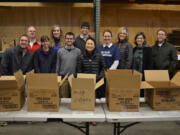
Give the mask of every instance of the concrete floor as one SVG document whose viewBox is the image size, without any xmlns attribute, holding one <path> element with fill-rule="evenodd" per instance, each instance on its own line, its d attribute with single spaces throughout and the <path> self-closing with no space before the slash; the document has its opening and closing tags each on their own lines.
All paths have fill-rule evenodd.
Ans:
<svg viewBox="0 0 180 135">
<path fill-rule="evenodd" d="M 0 127 L 0 135 L 84 135 L 81 132 L 73 127 L 57 122 L 42 123 L 42 122 L 28 124 L 26 123 L 10 123 L 6 126 Z M 180 135 L 180 124 L 179 124 L 175 122 L 147 122 L 145 123 L 141 123 L 136 125 L 129 128 L 124 132 L 123 131 L 122 135 Z M 97 126 L 90 126 L 90 135 L 113 135 L 113 125 L 109 123 L 97 123 Z"/>
</svg>

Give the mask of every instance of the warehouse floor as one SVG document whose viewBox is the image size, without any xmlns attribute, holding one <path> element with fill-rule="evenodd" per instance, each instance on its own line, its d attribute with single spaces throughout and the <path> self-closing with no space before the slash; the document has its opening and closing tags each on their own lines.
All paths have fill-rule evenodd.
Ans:
<svg viewBox="0 0 180 135">
<path fill-rule="evenodd" d="M 73 127 L 57 122 L 51 122 L 45 123 L 41 122 L 35 123 L 28 123 L 30 124 L 24 123 L 10 123 L 6 126 L 0 127 L 0 135 L 84 135 L 81 132 Z M 124 132 L 123 131 L 122 135 L 172 135 L 170 134 L 176 135 L 180 135 L 180 123 L 174 122 L 147 122 L 145 123 L 141 123 L 136 125 L 129 128 Z M 108 123 L 97 123 L 97 125 L 95 126 L 90 125 L 90 135 L 113 135 L 113 128 L 112 124 Z"/>
</svg>

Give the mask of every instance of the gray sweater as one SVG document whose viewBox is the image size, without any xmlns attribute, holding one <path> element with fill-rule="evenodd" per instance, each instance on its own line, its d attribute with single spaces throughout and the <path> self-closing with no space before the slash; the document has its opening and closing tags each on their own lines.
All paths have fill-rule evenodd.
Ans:
<svg viewBox="0 0 180 135">
<path fill-rule="evenodd" d="M 75 74 L 76 72 L 77 59 L 80 54 L 81 56 L 81 52 L 80 49 L 77 48 L 73 46 L 72 47 L 71 49 L 68 49 L 66 45 L 65 47 L 64 47 L 60 49 L 59 50 L 57 54 L 57 58 L 56 71 L 57 74 L 63 76 L 67 74 L 68 72 L 70 76 L 70 74 Z"/>
</svg>

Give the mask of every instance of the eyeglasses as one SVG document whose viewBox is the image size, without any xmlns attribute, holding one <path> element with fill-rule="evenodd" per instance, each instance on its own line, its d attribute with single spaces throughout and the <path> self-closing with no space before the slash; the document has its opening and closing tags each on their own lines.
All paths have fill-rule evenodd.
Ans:
<svg viewBox="0 0 180 135">
<path fill-rule="evenodd" d="M 64 38 L 67 40 L 73 40 L 73 38 Z"/>
</svg>

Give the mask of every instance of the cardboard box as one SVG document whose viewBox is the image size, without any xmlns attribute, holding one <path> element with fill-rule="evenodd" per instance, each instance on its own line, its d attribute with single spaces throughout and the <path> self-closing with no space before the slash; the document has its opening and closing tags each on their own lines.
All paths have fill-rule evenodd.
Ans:
<svg viewBox="0 0 180 135">
<path fill-rule="evenodd" d="M 1 76 L 0 79 L 0 111 L 16 111 L 20 110 L 23 106 L 25 101 L 25 81 L 23 75 L 21 71 L 19 71 L 15 73 L 14 76 Z"/>
<path fill-rule="evenodd" d="M 58 112 L 59 110 L 60 105 L 59 92 L 59 88 L 67 77 L 65 77 L 62 81 L 60 76 L 59 78 L 57 75 L 58 74 L 39 74 L 29 73 L 26 75 L 27 81 L 27 110 L 31 112 L 35 111 L 52 112 Z"/>
<path fill-rule="evenodd" d="M 94 74 L 77 74 L 77 78 L 74 78 L 72 74 L 68 79 L 71 87 L 71 109 L 74 110 L 90 111 L 94 111 L 95 107 L 95 90 L 100 87 L 100 86 L 104 84 L 104 78 L 100 80 L 100 81 L 96 83 L 96 75 Z"/>
<path fill-rule="evenodd" d="M 131 70 L 108 70 L 106 73 L 106 89 L 107 95 L 106 93 L 107 99 L 107 104 L 109 111 L 126 111 L 130 112 L 139 111 L 139 103 L 140 91 L 140 87 L 142 75 L 141 73 Z"/>
<path fill-rule="evenodd" d="M 145 73 L 145 77 L 146 83 L 149 85 L 144 86 L 145 92 L 145 98 L 146 102 L 150 105 L 153 110 L 180 110 L 180 72 L 176 73 L 176 74 L 170 81 L 169 76 L 169 75 L 167 70 L 146 70 Z"/>
</svg>

